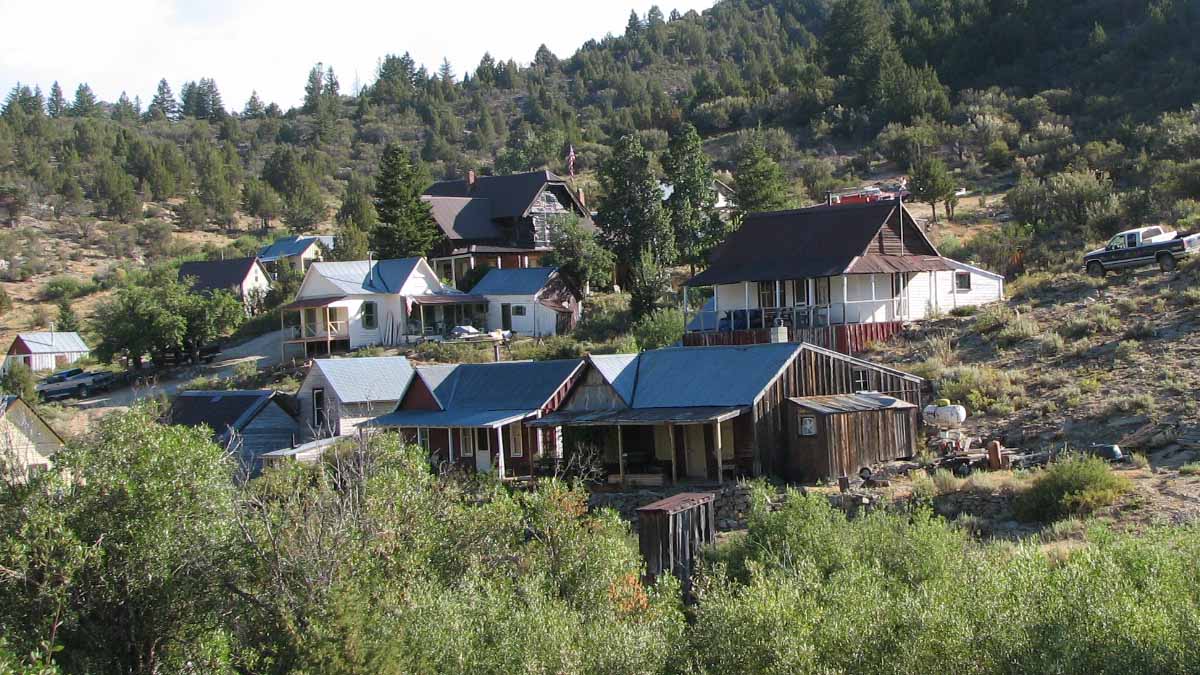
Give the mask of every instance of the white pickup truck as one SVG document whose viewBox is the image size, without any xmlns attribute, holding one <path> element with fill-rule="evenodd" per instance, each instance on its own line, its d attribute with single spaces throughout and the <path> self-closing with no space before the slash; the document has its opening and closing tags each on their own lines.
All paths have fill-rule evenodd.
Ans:
<svg viewBox="0 0 1200 675">
<path fill-rule="evenodd" d="M 1084 257 L 1084 265 L 1087 272 L 1094 276 L 1103 276 L 1108 270 L 1145 266 L 1157 264 L 1163 272 L 1173 271 L 1177 267 L 1179 260 L 1200 250 L 1200 234 L 1180 236 L 1177 232 L 1158 226 L 1150 226 L 1121 232 L 1112 237 L 1105 248 L 1089 252 Z"/>
</svg>

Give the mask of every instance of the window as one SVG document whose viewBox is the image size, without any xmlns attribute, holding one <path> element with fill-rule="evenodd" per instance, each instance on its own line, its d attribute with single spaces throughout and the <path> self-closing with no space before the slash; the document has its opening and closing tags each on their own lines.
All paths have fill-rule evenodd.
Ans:
<svg viewBox="0 0 1200 675">
<path fill-rule="evenodd" d="M 320 431 L 324 429 L 326 425 L 325 393 L 323 388 L 314 388 L 312 391 L 312 419 L 315 430 Z"/>
<path fill-rule="evenodd" d="M 417 444 L 424 449 L 429 450 L 429 428 L 422 427 L 417 429 Z"/>
<path fill-rule="evenodd" d="M 798 431 L 798 436 L 816 436 L 817 432 L 816 417 L 812 416 L 801 416 Z"/>
<path fill-rule="evenodd" d="M 815 280 L 815 290 L 816 300 L 815 304 L 819 306 L 829 306 L 831 294 L 830 287 L 831 283 L 829 277 L 822 277 Z"/>
<path fill-rule="evenodd" d="M 522 305 L 513 305 L 511 310 L 512 316 L 518 317 L 522 317 L 526 316 L 526 306 Z"/>
<path fill-rule="evenodd" d="M 519 458 L 523 457 L 523 432 L 520 424 L 514 424 L 509 427 L 510 431 L 510 442 L 511 446 L 510 455 L 513 458 Z"/>
<path fill-rule="evenodd" d="M 774 308 L 779 305 L 776 301 L 775 282 L 771 281 L 759 281 L 757 285 L 758 289 L 758 302 L 760 308 Z"/>
<path fill-rule="evenodd" d="M 371 330 L 376 329 L 378 324 L 377 311 L 377 302 L 369 301 L 362 304 L 362 322 L 364 329 Z"/>
<path fill-rule="evenodd" d="M 857 368 L 852 370 L 853 388 L 854 392 L 868 391 L 872 389 L 870 382 L 870 371 L 864 368 Z"/>
<path fill-rule="evenodd" d="M 955 273 L 955 288 L 959 291 L 970 291 L 972 286 L 971 275 L 969 272 L 959 271 Z"/>
<path fill-rule="evenodd" d="M 460 455 L 464 457 L 472 456 L 475 454 L 476 440 L 475 429 L 458 429 L 461 444 Z"/>
<path fill-rule="evenodd" d="M 806 306 L 810 304 L 809 289 L 807 280 L 803 279 L 791 280 L 792 288 L 793 305 L 797 306 Z"/>
</svg>

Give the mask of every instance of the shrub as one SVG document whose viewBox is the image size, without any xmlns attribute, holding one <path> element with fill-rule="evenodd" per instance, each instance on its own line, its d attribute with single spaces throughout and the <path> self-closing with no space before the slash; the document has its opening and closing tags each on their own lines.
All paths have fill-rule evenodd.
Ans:
<svg viewBox="0 0 1200 675">
<path fill-rule="evenodd" d="M 999 332 L 996 338 L 998 343 L 1005 346 L 1010 346 L 1034 337 L 1040 333 L 1040 327 L 1034 319 L 1027 317 L 1017 317 L 1005 325 Z"/>
<path fill-rule="evenodd" d="M 1109 400 L 1102 414 L 1108 416 L 1133 413 L 1152 413 L 1156 407 L 1156 402 L 1153 396 L 1147 393 L 1132 395 L 1121 395 Z"/>
<path fill-rule="evenodd" d="M 975 413 L 982 413 L 992 409 L 997 414 L 1005 414 L 1005 410 L 1015 409 L 1024 397 L 1024 387 L 1015 381 L 1008 372 L 985 366 L 962 366 L 948 367 L 942 374 L 938 386 L 939 396 L 961 403 Z"/>
<path fill-rule="evenodd" d="M 1131 358 L 1140 351 L 1141 347 L 1140 343 L 1136 340 L 1122 340 L 1116 347 L 1114 354 L 1116 358 L 1123 361 Z"/>
<path fill-rule="evenodd" d="M 1095 457 L 1069 456 L 1052 464 L 1036 477 L 1030 489 L 1018 496 L 1014 502 L 1014 513 L 1023 521 L 1037 521 L 1048 522 L 1072 515 L 1088 514 L 1098 508 L 1112 504 L 1119 496 L 1129 490 L 1130 484 L 1127 478 L 1115 474 L 1104 460 Z"/>
<path fill-rule="evenodd" d="M 1089 306 L 1086 311 L 1081 314 L 1075 314 L 1058 329 L 1065 337 L 1077 339 L 1092 335 L 1114 332 L 1120 328 L 1121 322 L 1119 318 L 1113 315 L 1108 306 L 1098 303 Z"/>
<path fill-rule="evenodd" d="M 626 293 L 606 293 L 592 295 L 585 303 L 582 317 L 574 332 L 574 336 L 581 341 L 596 342 L 605 342 L 628 332 L 631 320 L 629 310 L 630 296 Z"/>
<path fill-rule="evenodd" d="M 419 344 L 413 351 L 412 356 L 416 359 L 422 361 L 445 363 L 480 363 L 492 361 L 494 356 L 491 344 L 480 344 L 450 343 L 430 341 Z"/>
<path fill-rule="evenodd" d="M 83 281 L 75 277 L 65 275 L 61 275 L 53 278 L 46 283 L 41 290 L 40 295 L 43 300 L 50 301 L 62 299 L 73 299 L 87 295 L 96 291 L 97 287 L 94 283 Z"/>
<path fill-rule="evenodd" d="M 632 327 L 632 332 L 640 348 L 648 350 L 670 346 L 681 340 L 684 332 L 684 316 L 680 310 L 673 308 L 661 308 L 638 320 Z"/>
<path fill-rule="evenodd" d="M 1200 475 L 1200 462 L 1191 462 L 1181 466 L 1179 469 L 1179 474 L 1189 476 Z"/>
<path fill-rule="evenodd" d="M 1006 304 L 993 304 L 985 307 L 977 313 L 975 321 L 975 330 L 982 334 L 990 333 L 1003 327 L 1017 318 L 1016 313 Z"/>
<path fill-rule="evenodd" d="M 1151 321 L 1144 319 L 1138 319 L 1132 323 L 1126 331 L 1125 336 L 1134 340 L 1143 340 L 1152 338 L 1157 335 L 1157 330 Z"/>
<path fill-rule="evenodd" d="M 1148 458 L 1145 454 L 1136 452 L 1130 454 L 1129 458 L 1132 465 L 1136 468 L 1145 469 L 1150 467 L 1150 462 Z"/>
<path fill-rule="evenodd" d="M 950 316 L 961 317 L 968 317 L 976 315 L 979 308 L 975 305 L 965 305 L 954 308 L 950 312 Z"/>
<path fill-rule="evenodd" d="M 1042 335 L 1039 339 L 1038 345 L 1040 353 L 1047 356 L 1053 356 L 1062 353 L 1065 348 L 1065 341 L 1063 337 L 1056 333 L 1047 333 Z"/>
<path fill-rule="evenodd" d="M 555 336 L 542 340 L 524 340 L 512 343 L 509 348 L 510 357 L 514 360 L 536 360 L 534 361 L 578 358 L 583 356 L 587 351 L 585 345 L 568 336 Z"/>
</svg>

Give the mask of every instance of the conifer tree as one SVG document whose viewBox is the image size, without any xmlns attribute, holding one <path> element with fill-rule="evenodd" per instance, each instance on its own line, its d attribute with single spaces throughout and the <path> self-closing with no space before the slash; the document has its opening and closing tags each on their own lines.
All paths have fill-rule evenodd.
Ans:
<svg viewBox="0 0 1200 675">
<path fill-rule="evenodd" d="M 324 87 L 324 75 L 323 64 L 318 62 L 309 72 L 305 88 L 305 94 L 302 107 L 302 111 L 307 114 L 314 114 L 318 111 Z"/>
<path fill-rule="evenodd" d="M 123 90 L 118 100 L 114 105 L 111 115 L 114 121 L 123 122 L 132 122 L 137 120 L 138 114 L 132 102 Z"/>
<path fill-rule="evenodd" d="M 334 245 L 330 255 L 334 261 L 353 261 L 366 259 L 370 251 L 370 232 L 353 221 L 349 221 L 340 225 L 334 240 Z"/>
<path fill-rule="evenodd" d="M 603 243 L 622 261 L 634 261 L 647 249 L 653 252 L 658 262 L 669 265 L 675 258 L 675 246 L 669 218 L 663 204 L 660 186 L 650 167 L 650 157 L 636 136 L 626 135 L 619 140 L 610 159 L 601 166 L 599 176 L 602 191 L 606 195 L 599 205 L 599 221 Z"/>
<path fill-rule="evenodd" d="M 62 89 L 56 80 L 51 86 L 50 95 L 47 101 L 47 111 L 50 117 L 55 118 L 63 117 L 68 111 L 68 107 L 64 97 Z"/>
<path fill-rule="evenodd" d="M 265 116 L 265 108 L 256 91 L 254 89 L 244 108 L 242 116 L 248 119 L 257 119 Z"/>
<path fill-rule="evenodd" d="M 96 97 L 89 85 L 85 83 L 81 83 L 77 88 L 73 102 L 70 108 L 70 115 L 76 117 L 87 117 L 92 116 L 99 112 L 99 105 Z"/>
<path fill-rule="evenodd" d="M 716 197 L 710 160 L 703 150 L 700 137 L 694 126 L 684 122 L 676 130 L 670 139 L 667 153 L 663 161 L 667 180 L 673 188 L 667 203 L 670 214 L 672 228 L 680 260 L 694 265 L 703 261 L 704 254 L 715 242 L 710 241 L 714 235 L 723 234 L 723 228 L 715 211 Z"/>
<path fill-rule="evenodd" d="M 735 174 L 738 214 L 743 215 L 756 212 L 776 210 L 786 207 L 793 201 L 793 194 L 782 169 L 766 150 L 761 134 L 755 131 L 750 137 L 746 145 L 741 152 L 736 165 Z"/>
<path fill-rule="evenodd" d="M 164 78 L 158 83 L 156 92 L 147 111 L 147 116 L 152 120 L 166 120 L 171 121 L 177 119 L 179 112 L 179 107 L 168 81 Z"/>
<path fill-rule="evenodd" d="M 68 298 L 64 297 L 59 299 L 58 303 L 58 312 L 57 319 L 55 323 L 55 331 L 60 332 L 78 332 L 81 328 L 80 322 L 78 317 L 74 311 Z"/>
<path fill-rule="evenodd" d="M 381 259 L 428 255 L 441 235 L 440 229 L 433 220 L 428 203 L 421 199 L 422 192 L 429 180 L 422 167 L 411 160 L 402 146 L 391 142 L 384 150 L 374 189 L 375 205 L 378 221 L 371 231 L 370 242 L 372 251 Z"/>
<path fill-rule="evenodd" d="M 930 204 L 934 223 L 938 221 L 936 206 L 937 202 L 944 201 L 953 196 L 955 190 L 955 186 L 945 164 L 939 159 L 935 157 L 929 157 L 918 161 L 913 168 L 909 184 L 909 188 L 913 195 L 918 201 Z"/>
</svg>

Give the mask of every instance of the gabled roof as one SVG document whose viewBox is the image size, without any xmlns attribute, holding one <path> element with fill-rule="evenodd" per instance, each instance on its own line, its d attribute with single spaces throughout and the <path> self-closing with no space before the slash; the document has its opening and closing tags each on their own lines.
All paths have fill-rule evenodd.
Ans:
<svg viewBox="0 0 1200 675">
<path fill-rule="evenodd" d="M 418 257 L 372 261 L 318 262 L 311 265 L 308 273 L 321 276 L 336 286 L 346 295 L 379 293 L 384 294 L 392 294 L 399 293 L 404 284 L 415 271 L 422 259 Z"/>
<path fill-rule="evenodd" d="M 798 406 L 822 414 L 836 414 L 897 409 L 915 408 L 916 406 L 900 399 L 877 393 L 865 392 L 855 394 L 835 395 L 790 398 L 789 401 Z"/>
<path fill-rule="evenodd" d="M 613 355 L 595 355 L 589 356 L 589 360 L 605 380 L 628 406 L 632 402 L 636 378 L 636 368 L 628 367 L 637 360 L 638 354 L 615 354 Z"/>
<path fill-rule="evenodd" d="M 183 263 L 179 269 L 179 280 L 191 277 L 196 278 L 191 288 L 196 291 L 211 291 L 236 289 L 240 292 L 241 285 L 250 274 L 254 266 L 260 264 L 256 257 L 241 258 L 212 261 L 191 261 Z"/>
<path fill-rule="evenodd" d="M 31 354 L 47 354 L 89 352 L 89 348 L 77 332 L 29 332 L 17 334 L 17 338 L 23 342 Z"/>
<path fill-rule="evenodd" d="M 894 199 L 859 204 L 822 206 L 796 210 L 750 214 L 714 253 L 708 268 L 687 282 L 690 287 L 752 281 L 767 281 L 840 275 L 846 273 L 940 270 L 948 269 L 935 248 L 899 202 Z M 872 243 L 897 210 L 901 208 L 906 255 L 884 255 Z"/>
<path fill-rule="evenodd" d="M 275 398 L 276 392 L 268 390 L 232 390 L 228 391 L 185 391 L 178 395 L 164 417 L 166 424 L 194 427 L 205 425 L 211 429 L 216 439 L 223 442 L 231 431 L 239 432 Z"/>
<path fill-rule="evenodd" d="M 738 406 L 751 406 L 800 351 L 800 345 L 785 343 L 741 346 L 685 347 L 652 350 L 641 353 L 633 366 L 637 368 L 635 386 L 631 408 Z"/>
<path fill-rule="evenodd" d="M 558 269 L 551 267 L 540 267 L 538 268 L 521 268 L 491 269 L 485 275 L 469 292 L 473 295 L 511 295 L 530 296 L 535 295 L 543 289 Z"/>
<path fill-rule="evenodd" d="M 5 417 L 10 409 L 19 406 L 29 415 L 53 435 L 61 445 L 66 442 L 41 416 L 35 408 L 16 395 L 4 395 L 0 397 L 0 418 Z"/>
<path fill-rule="evenodd" d="M 447 237 L 453 240 L 463 239 L 474 240 L 499 240 L 504 236 L 499 225 L 493 218 L 493 209 L 491 200 L 483 197 L 454 197 L 423 195 L 422 200 L 429 204 L 432 216 Z"/>
<path fill-rule="evenodd" d="M 379 357 L 316 359 L 313 366 L 322 374 L 326 382 L 341 403 L 362 403 L 376 401 L 397 401 L 402 398 L 414 374 L 414 370 L 406 357 Z"/>
<path fill-rule="evenodd" d="M 311 247 L 319 243 L 330 249 L 334 246 L 334 236 L 308 236 L 294 235 L 287 237 L 281 238 L 262 248 L 259 252 L 259 259 L 263 262 L 272 262 L 284 258 L 302 255 Z"/>
<path fill-rule="evenodd" d="M 472 188 L 465 179 L 440 181 L 429 187 L 423 194 L 434 197 L 483 198 L 490 201 L 491 217 L 495 219 L 505 218 L 518 219 L 524 217 L 536 198 L 549 183 L 565 184 L 565 180 L 551 172 L 544 170 L 538 171 L 495 176 L 478 176 Z"/>
</svg>

